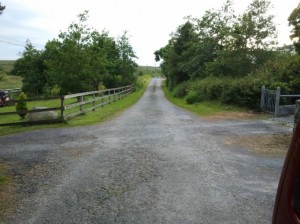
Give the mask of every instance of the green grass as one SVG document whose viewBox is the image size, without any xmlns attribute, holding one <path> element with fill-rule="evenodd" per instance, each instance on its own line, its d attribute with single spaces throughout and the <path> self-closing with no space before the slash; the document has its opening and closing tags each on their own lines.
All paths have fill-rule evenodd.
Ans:
<svg viewBox="0 0 300 224">
<path fill-rule="evenodd" d="M 14 60 L 0 60 L 0 68 L 2 68 L 4 72 L 5 71 L 7 73 L 9 73 L 12 69 L 15 62 Z"/>
<path fill-rule="evenodd" d="M 8 76 L 6 76 L 1 80 L 0 81 L 0 89 L 7 89 L 18 88 L 22 88 L 22 77 L 16 76 L 6 75 Z"/>
<path fill-rule="evenodd" d="M 68 127 L 72 127 L 90 125 L 98 124 L 99 123 L 112 118 L 116 116 L 137 102 L 143 94 L 147 86 L 151 76 L 144 76 L 140 78 L 142 78 L 144 83 L 144 87 L 136 91 L 122 99 L 107 105 L 101 108 L 96 109 L 96 111 L 92 111 L 80 116 L 68 120 L 66 124 L 59 123 L 55 124 L 24 126 L 8 126 L 0 127 L 0 135 L 5 135 L 34 130 L 49 128 Z M 50 101 L 30 102 L 27 105 L 29 110 L 34 106 L 56 107 L 60 105 L 60 100 L 48 100 Z M 21 121 L 19 115 L 12 115 L 10 116 L 0 116 L 0 123 L 4 123 L 17 122 Z M 0 112 L 4 112 L 15 111 L 15 106 L 6 106 L 0 108 Z"/>
<path fill-rule="evenodd" d="M 5 183 L 8 182 L 9 178 L 5 176 L 1 176 L 0 174 L 0 189 L 3 185 L 4 186 Z"/>
<path fill-rule="evenodd" d="M 205 116 L 214 115 L 227 112 L 246 112 L 246 110 L 247 109 L 234 106 L 225 105 L 218 102 L 205 102 L 193 104 L 187 104 L 185 100 L 186 99 L 178 98 L 174 98 L 171 93 L 167 88 L 164 81 L 163 86 L 163 90 L 167 99 L 174 104 L 189 111 L 201 116 Z"/>
</svg>

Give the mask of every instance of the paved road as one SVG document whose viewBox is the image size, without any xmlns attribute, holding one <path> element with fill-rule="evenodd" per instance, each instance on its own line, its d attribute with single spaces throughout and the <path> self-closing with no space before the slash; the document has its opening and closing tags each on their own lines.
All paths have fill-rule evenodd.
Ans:
<svg viewBox="0 0 300 224">
<path fill-rule="evenodd" d="M 14 215 L 6 223 L 179 223 L 270 223 L 277 184 L 283 162 L 283 157 L 260 156 L 240 147 L 227 145 L 223 142 L 229 136 L 238 136 L 246 134 L 280 133 L 289 131 L 284 127 L 277 127 L 262 121 L 206 122 L 195 116 L 170 104 L 163 96 L 160 79 L 153 79 L 141 100 L 135 105 L 115 119 L 96 126 L 67 129 L 59 129 L 36 131 L 4 137 L 0 137 L 0 157 L 2 161 L 14 165 L 14 172 L 20 180 L 18 194 L 23 197 Z"/>
</svg>

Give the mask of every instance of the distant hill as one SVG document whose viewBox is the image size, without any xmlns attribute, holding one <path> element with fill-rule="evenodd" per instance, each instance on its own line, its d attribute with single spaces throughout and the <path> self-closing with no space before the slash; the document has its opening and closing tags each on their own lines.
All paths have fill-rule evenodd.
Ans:
<svg viewBox="0 0 300 224">
<path fill-rule="evenodd" d="M 142 72 L 144 74 L 148 74 L 156 76 L 160 76 L 161 74 L 161 69 L 160 67 L 148 66 L 139 66 L 138 68 L 138 72 Z"/>
</svg>

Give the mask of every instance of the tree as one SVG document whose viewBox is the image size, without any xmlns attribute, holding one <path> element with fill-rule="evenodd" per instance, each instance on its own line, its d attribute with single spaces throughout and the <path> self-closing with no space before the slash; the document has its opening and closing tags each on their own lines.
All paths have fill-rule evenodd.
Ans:
<svg viewBox="0 0 300 224">
<path fill-rule="evenodd" d="M 222 46 L 222 50 L 218 52 L 218 57 L 207 65 L 207 73 L 229 76 L 244 76 L 248 74 L 263 65 L 268 60 L 273 57 L 273 53 L 269 48 L 276 43 L 276 28 L 273 21 L 274 16 L 268 14 L 268 10 L 270 7 L 270 2 L 266 0 L 254 0 L 248 7 L 246 11 L 241 15 L 237 17 L 231 17 L 234 19 L 231 23 L 231 28 L 228 29 L 229 32 L 227 38 L 226 45 Z"/>
<path fill-rule="evenodd" d="M 47 43 L 46 48 L 47 53 L 50 57 L 46 60 L 46 64 L 48 68 L 48 74 L 53 82 L 61 88 L 62 94 L 81 92 L 87 91 L 92 89 L 90 84 L 89 75 L 89 71 L 87 67 L 88 63 L 89 57 L 86 50 L 87 46 L 90 42 L 91 35 L 90 30 L 85 23 L 87 19 L 88 13 L 86 10 L 84 13 L 79 15 L 79 23 L 72 23 L 69 27 L 67 32 L 62 32 L 58 35 L 59 39 L 55 39 Z"/>
<path fill-rule="evenodd" d="M 117 40 L 117 48 L 119 53 L 118 74 L 120 75 L 121 79 L 121 85 L 128 85 L 136 82 L 136 78 L 135 71 L 138 66 L 134 60 L 137 56 L 135 54 L 127 36 L 127 32 L 123 32 L 125 33 Z"/>
<path fill-rule="evenodd" d="M 27 107 L 27 103 L 25 102 L 20 102 L 16 104 L 16 110 L 21 118 L 22 119 L 24 119 L 27 113 L 28 108 Z M 19 95 L 18 100 L 26 100 L 27 98 L 26 94 L 23 92 L 22 91 Z"/>
<path fill-rule="evenodd" d="M 34 95 L 39 95 L 44 93 L 44 89 L 48 81 L 46 74 L 46 69 L 47 69 L 45 65 L 44 60 L 45 55 L 43 51 L 38 51 L 40 50 L 35 49 L 31 42 L 28 39 L 26 43 L 25 49 L 22 54 L 22 57 L 16 61 L 12 70 L 12 74 L 23 77 L 23 89 L 27 94 Z"/>
<path fill-rule="evenodd" d="M 177 28 L 176 32 L 172 34 L 171 38 L 166 46 L 155 52 L 154 51 L 156 61 L 163 60 L 162 65 L 162 69 L 167 78 L 167 84 L 170 89 L 173 89 L 173 87 L 180 83 L 188 80 L 189 76 L 185 68 L 185 65 L 190 58 L 186 57 L 185 54 L 191 46 L 191 44 L 196 36 L 194 24 L 188 20 L 187 22 Z"/>
<path fill-rule="evenodd" d="M 135 81 L 135 70 L 137 66 L 133 59 L 136 57 L 127 37 L 126 33 L 120 38 L 116 40 L 108 35 L 105 31 L 101 33 L 87 26 L 86 23 L 88 16 L 88 12 L 86 11 L 79 15 L 79 21 L 71 23 L 66 32 L 61 32 L 56 39 L 47 42 L 44 50 L 40 51 L 36 50 L 29 41 L 27 44 L 21 58 L 16 61 L 13 71 L 14 74 L 24 77 L 23 82 L 23 89 L 28 93 L 34 95 L 46 94 L 48 95 L 54 92 L 57 94 L 66 94 L 97 90 L 100 84 L 106 87 L 117 87 L 121 85 L 133 84 Z"/>
<path fill-rule="evenodd" d="M 293 10 L 288 19 L 290 27 L 291 26 L 293 26 L 292 33 L 290 36 L 291 39 L 294 40 L 294 45 L 297 53 L 300 54 L 300 4 L 298 4 L 298 6 Z"/>
<path fill-rule="evenodd" d="M 6 6 L 1 5 L 1 1 L 0 4 L 0 16 L 2 14 L 6 7 Z"/>
</svg>

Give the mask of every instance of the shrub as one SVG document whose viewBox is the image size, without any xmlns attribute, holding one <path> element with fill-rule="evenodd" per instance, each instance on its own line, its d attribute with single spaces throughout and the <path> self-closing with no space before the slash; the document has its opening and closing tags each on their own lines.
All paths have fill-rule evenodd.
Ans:
<svg viewBox="0 0 300 224">
<path fill-rule="evenodd" d="M 16 110 L 21 118 L 24 119 L 27 113 L 26 110 L 28 110 L 27 105 L 27 103 L 25 102 L 20 102 L 16 104 Z M 27 98 L 27 97 L 24 92 L 21 92 L 19 95 L 18 99 L 21 100 L 26 100 Z"/>
<path fill-rule="evenodd" d="M 197 102 L 200 102 L 201 100 L 201 98 L 199 94 L 195 91 L 190 91 L 187 95 L 185 99 L 188 105 L 189 104 L 193 104 Z"/>
<path fill-rule="evenodd" d="M 193 82 L 189 82 L 187 89 L 189 89 L 189 93 L 187 94 L 186 101 L 187 103 L 191 104 L 205 100 L 208 101 L 218 101 L 225 104 L 232 104 L 234 105 L 255 108 L 259 106 L 261 81 L 256 79 L 250 75 L 242 78 L 214 77 L 208 77 L 204 79 L 198 80 L 194 80 Z"/>
<path fill-rule="evenodd" d="M 174 88 L 172 92 L 173 97 L 182 98 L 186 96 L 188 92 L 187 87 L 188 89 L 188 83 L 186 82 L 182 82 L 184 83 L 181 83 Z"/>
</svg>

